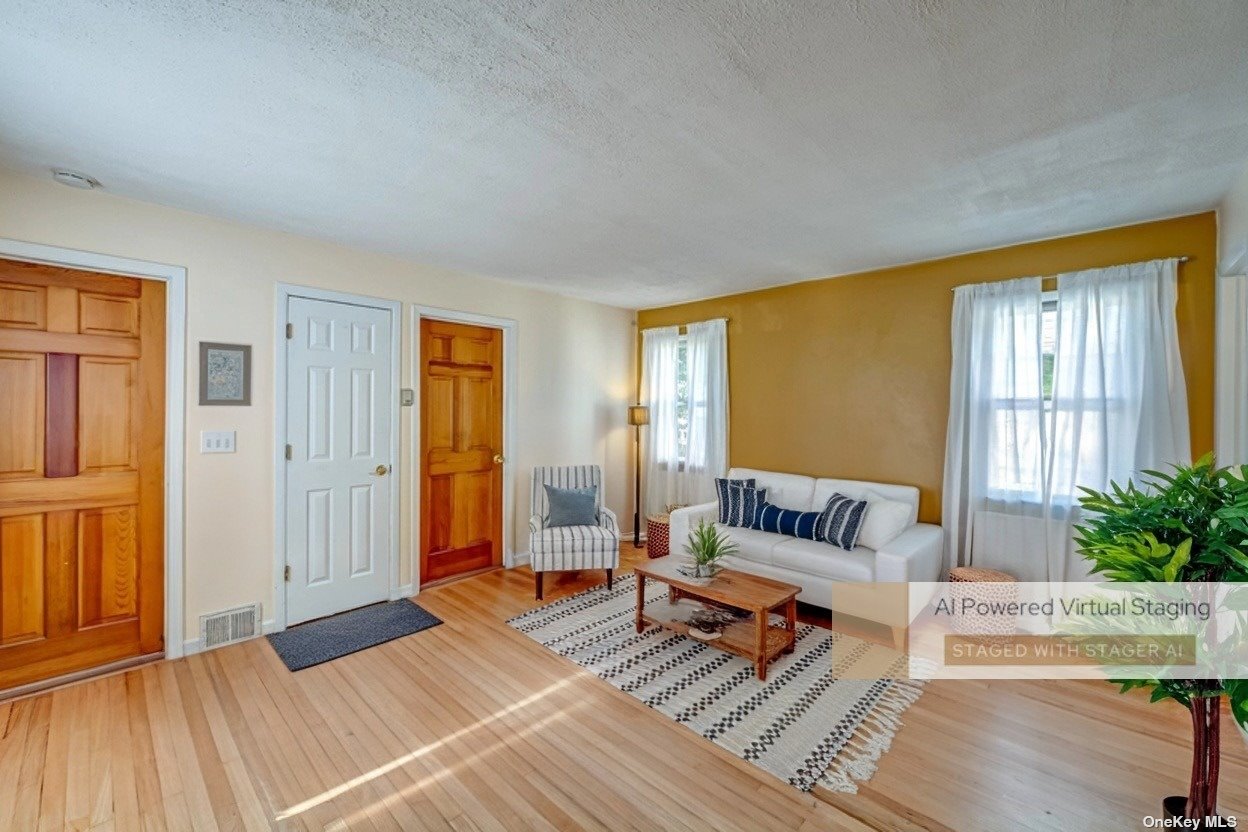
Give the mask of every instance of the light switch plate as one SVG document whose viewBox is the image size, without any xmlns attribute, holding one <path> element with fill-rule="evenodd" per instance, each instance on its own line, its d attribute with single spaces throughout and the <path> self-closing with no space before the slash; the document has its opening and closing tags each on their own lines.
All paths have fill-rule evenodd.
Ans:
<svg viewBox="0 0 1248 832">
<path fill-rule="evenodd" d="M 236 449 L 236 431 L 201 431 L 200 453 L 234 453 Z"/>
<path fill-rule="evenodd" d="M 415 397 L 413 388 L 402 388 L 400 391 L 400 405 L 406 407 L 414 406 Z"/>
</svg>

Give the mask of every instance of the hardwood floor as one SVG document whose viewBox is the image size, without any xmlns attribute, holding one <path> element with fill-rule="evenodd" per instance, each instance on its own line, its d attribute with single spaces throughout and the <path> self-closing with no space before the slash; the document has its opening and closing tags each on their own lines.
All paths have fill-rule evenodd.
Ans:
<svg viewBox="0 0 1248 832">
<path fill-rule="evenodd" d="M 0 704 L 0 830 L 265 829 L 769 829 L 1088 830 L 1141 828 L 1140 817 L 1157 811 L 1162 796 L 1183 790 L 1189 761 L 1187 714 L 1176 705 L 1150 705 L 1140 696 L 1119 697 L 1109 685 L 1065 682 L 934 682 L 912 708 L 876 776 L 855 795 L 797 792 L 540 647 L 503 624 L 505 619 L 533 605 L 531 572 L 523 569 L 489 573 L 423 592 L 419 601 L 447 623 L 437 628 L 291 675 L 262 639 Z M 1224 736 L 1222 812 L 1248 812 L 1248 753 L 1229 723 Z M 547 601 L 603 580 L 602 573 L 548 578 Z"/>
</svg>

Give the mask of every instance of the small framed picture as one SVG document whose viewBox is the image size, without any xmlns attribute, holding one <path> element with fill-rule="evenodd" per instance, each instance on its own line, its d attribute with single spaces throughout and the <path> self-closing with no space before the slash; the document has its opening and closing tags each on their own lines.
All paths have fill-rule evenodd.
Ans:
<svg viewBox="0 0 1248 832">
<path fill-rule="evenodd" d="M 251 345 L 243 345 L 206 342 L 199 342 L 199 404 L 215 406 L 225 405 L 246 406 L 251 405 Z"/>
</svg>

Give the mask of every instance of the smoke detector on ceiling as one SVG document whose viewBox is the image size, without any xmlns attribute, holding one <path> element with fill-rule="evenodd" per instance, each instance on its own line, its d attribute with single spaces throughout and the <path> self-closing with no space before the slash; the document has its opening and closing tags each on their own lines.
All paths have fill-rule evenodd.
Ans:
<svg viewBox="0 0 1248 832">
<path fill-rule="evenodd" d="M 101 187 L 101 183 L 94 178 L 81 172 L 60 168 L 52 169 L 52 175 L 55 181 L 61 184 L 76 188 L 89 190 Z"/>
</svg>

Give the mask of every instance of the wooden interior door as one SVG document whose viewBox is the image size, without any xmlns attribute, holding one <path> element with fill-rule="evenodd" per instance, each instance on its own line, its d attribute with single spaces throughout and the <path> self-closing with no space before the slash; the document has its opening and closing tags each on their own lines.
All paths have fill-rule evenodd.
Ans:
<svg viewBox="0 0 1248 832">
<path fill-rule="evenodd" d="M 0 690 L 163 650 L 165 288 L 164 283 L 0 259 Z"/>
<path fill-rule="evenodd" d="M 420 580 L 423 585 L 502 564 L 503 365 L 501 329 L 421 319 L 421 547 Z"/>
</svg>

